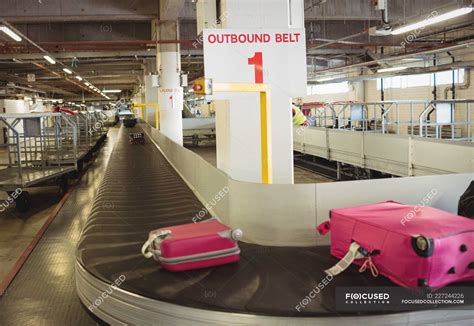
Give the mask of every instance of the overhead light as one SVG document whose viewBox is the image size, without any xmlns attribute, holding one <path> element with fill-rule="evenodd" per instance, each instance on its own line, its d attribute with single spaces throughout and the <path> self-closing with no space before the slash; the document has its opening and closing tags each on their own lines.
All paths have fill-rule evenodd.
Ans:
<svg viewBox="0 0 474 326">
<path fill-rule="evenodd" d="M 377 70 L 378 73 L 389 72 L 399 71 L 404 70 L 409 68 L 407 67 L 392 67 L 390 68 L 385 68 Z"/>
<path fill-rule="evenodd" d="M 56 61 L 54 59 L 47 55 L 43 56 L 43 58 L 49 62 L 49 63 L 54 65 L 55 63 L 56 65 Z"/>
<path fill-rule="evenodd" d="M 25 62 L 19 59 L 13 58 L 12 60 L 17 63 L 23 64 Z"/>
<path fill-rule="evenodd" d="M 102 92 L 107 93 L 120 93 L 123 91 L 121 90 L 105 90 Z"/>
<path fill-rule="evenodd" d="M 391 35 L 397 35 L 409 32 L 415 30 L 444 21 L 464 15 L 471 13 L 474 9 L 471 7 L 465 7 L 451 11 L 444 14 L 435 16 L 416 23 L 410 24 L 396 29 L 392 31 Z"/>
<path fill-rule="evenodd" d="M 90 86 L 91 84 L 90 83 L 86 81 L 85 84 L 86 86 Z"/>
<path fill-rule="evenodd" d="M 9 37 L 18 42 L 21 42 L 22 40 L 22 38 L 8 27 L 6 26 L 0 26 L 0 31 L 1 31 L 9 36 Z"/>
<path fill-rule="evenodd" d="M 83 79 L 83 78 L 79 76 L 76 76 L 74 77 L 80 81 L 84 80 Z"/>
<path fill-rule="evenodd" d="M 323 82 L 333 80 L 336 78 L 334 77 L 328 77 L 326 78 L 322 78 L 315 81 L 319 82 Z"/>
<path fill-rule="evenodd" d="M 67 68 L 63 68 L 63 71 L 67 73 L 68 74 L 72 74 L 72 71 L 71 70 Z"/>
<path fill-rule="evenodd" d="M 422 58 L 404 58 L 406 59 L 402 59 L 402 61 L 407 61 L 411 62 L 424 61 L 424 59 Z"/>
</svg>

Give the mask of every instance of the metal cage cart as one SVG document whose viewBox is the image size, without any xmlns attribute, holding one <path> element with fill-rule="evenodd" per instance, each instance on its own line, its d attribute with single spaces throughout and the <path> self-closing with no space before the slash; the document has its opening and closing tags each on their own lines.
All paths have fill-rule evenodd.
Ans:
<svg viewBox="0 0 474 326">
<path fill-rule="evenodd" d="M 77 130 L 77 168 L 78 172 L 82 172 L 85 161 L 89 161 L 91 157 L 91 150 L 94 144 L 90 131 L 91 121 L 89 114 L 85 111 L 77 111 L 73 114 L 62 113 L 68 120 L 73 122 L 76 126 Z"/>
<path fill-rule="evenodd" d="M 107 123 L 108 123 L 109 118 L 107 114 L 105 114 L 103 110 L 97 110 L 92 112 L 92 119 L 94 122 L 94 124 L 92 128 L 93 130 L 93 137 L 96 141 L 96 143 L 94 147 L 94 150 L 98 149 L 105 139 L 108 131 Z"/>
<path fill-rule="evenodd" d="M 77 169 L 77 126 L 60 113 L 27 113 L 25 114 L 0 114 L 0 120 L 7 128 L 5 144 L 0 145 L 0 191 L 5 191 L 8 195 L 17 194 L 16 201 L 16 208 L 22 212 L 27 211 L 30 207 L 30 198 L 28 192 L 24 189 L 39 186 L 49 186 L 54 184 L 58 185 L 58 193 L 61 197 L 68 190 L 68 174 Z"/>
</svg>

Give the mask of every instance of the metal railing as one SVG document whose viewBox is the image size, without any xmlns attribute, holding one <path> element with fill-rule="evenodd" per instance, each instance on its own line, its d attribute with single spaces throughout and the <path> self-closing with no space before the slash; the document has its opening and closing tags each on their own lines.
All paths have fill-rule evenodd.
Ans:
<svg viewBox="0 0 474 326">
<path fill-rule="evenodd" d="M 435 101 L 423 100 L 414 100 L 410 101 L 394 101 L 311 103 L 304 104 L 303 109 L 309 117 L 309 122 L 311 126 L 357 131 L 402 134 L 410 134 L 414 136 L 461 141 L 473 141 L 472 127 L 474 123 L 471 119 L 474 107 L 474 100 L 439 100 Z"/>
<path fill-rule="evenodd" d="M 65 116 L 60 113 L 28 113 L 26 114 L 0 114 L 0 121 L 7 127 L 6 138 L 6 143 L 0 146 L 4 154 L 0 163 L 0 168 L 16 168 L 17 176 L 20 180 L 23 180 L 23 169 L 38 169 L 49 168 L 53 166 L 60 167 L 66 165 L 76 165 L 77 151 L 77 125 Z"/>
</svg>

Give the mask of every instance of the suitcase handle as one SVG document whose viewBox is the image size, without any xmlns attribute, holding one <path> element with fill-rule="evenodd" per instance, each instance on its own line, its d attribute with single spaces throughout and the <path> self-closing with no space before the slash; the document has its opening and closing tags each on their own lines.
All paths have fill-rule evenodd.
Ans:
<svg viewBox="0 0 474 326">
<path fill-rule="evenodd" d="M 369 269 L 374 277 L 378 277 L 379 272 L 372 260 L 372 256 L 380 254 L 380 250 L 374 250 L 371 252 L 369 252 L 358 244 L 357 242 L 353 241 L 350 245 L 348 251 L 344 257 L 340 259 L 338 263 L 333 266 L 325 271 L 325 273 L 331 276 L 335 276 L 341 273 L 345 270 L 352 264 L 354 260 L 361 259 L 366 259 L 362 265 L 359 269 L 359 272 L 362 273 Z"/>
<path fill-rule="evenodd" d="M 160 244 L 162 240 L 164 240 L 168 235 L 172 234 L 171 230 L 162 230 L 164 231 L 150 235 L 148 239 L 144 244 L 142 247 L 141 251 L 144 257 L 146 258 L 150 258 L 156 255 L 161 256 Z M 157 248 L 152 248 L 152 246 L 156 240 L 157 244 Z"/>
<path fill-rule="evenodd" d="M 324 235 L 328 233 L 331 229 L 331 226 L 329 221 L 325 221 L 327 222 L 324 222 L 319 225 L 318 226 L 316 230 L 320 235 Z"/>
</svg>

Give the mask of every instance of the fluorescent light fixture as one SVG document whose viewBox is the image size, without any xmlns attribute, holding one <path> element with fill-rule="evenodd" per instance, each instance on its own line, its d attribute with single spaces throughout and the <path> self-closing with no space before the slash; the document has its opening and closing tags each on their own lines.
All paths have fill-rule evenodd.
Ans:
<svg viewBox="0 0 474 326">
<path fill-rule="evenodd" d="M 420 61 L 424 61 L 424 59 L 422 58 L 404 58 L 406 59 L 402 59 L 402 61 L 415 62 Z"/>
<path fill-rule="evenodd" d="M 333 80 L 336 78 L 334 77 L 325 77 L 327 78 L 322 78 L 315 81 L 319 82 L 323 82 Z"/>
<path fill-rule="evenodd" d="M 121 90 L 104 90 L 103 93 L 120 93 L 123 91 Z"/>
<path fill-rule="evenodd" d="M 68 74 L 72 74 L 72 71 L 71 70 L 67 68 L 63 68 L 63 71 L 67 73 Z"/>
<path fill-rule="evenodd" d="M 79 76 L 75 76 L 76 79 L 80 81 L 84 80 L 83 79 L 83 78 Z"/>
<path fill-rule="evenodd" d="M 17 63 L 23 64 L 24 62 L 23 61 L 19 59 L 13 58 L 12 60 Z"/>
<path fill-rule="evenodd" d="M 409 68 L 407 67 L 392 67 L 390 68 L 385 68 L 377 70 L 378 73 L 389 72 L 399 71 L 404 70 Z"/>
<path fill-rule="evenodd" d="M 428 26 L 444 21 L 464 15 L 471 13 L 474 9 L 471 7 L 466 7 L 454 10 L 441 15 L 434 16 L 431 14 L 429 18 L 419 22 L 403 26 L 392 31 L 391 35 L 397 35 L 402 34 Z"/>
<path fill-rule="evenodd" d="M 56 65 L 56 61 L 54 59 L 47 55 L 43 56 L 43 58 L 49 62 L 49 63 L 54 65 L 55 63 Z"/>
<path fill-rule="evenodd" d="M 86 86 L 90 86 L 91 84 L 90 83 L 86 81 L 85 84 Z"/>
<path fill-rule="evenodd" d="M 1 31 L 9 36 L 9 37 L 18 42 L 21 42 L 22 40 L 22 38 L 17 34 L 9 28 L 6 26 L 0 26 L 0 31 Z"/>
</svg>

